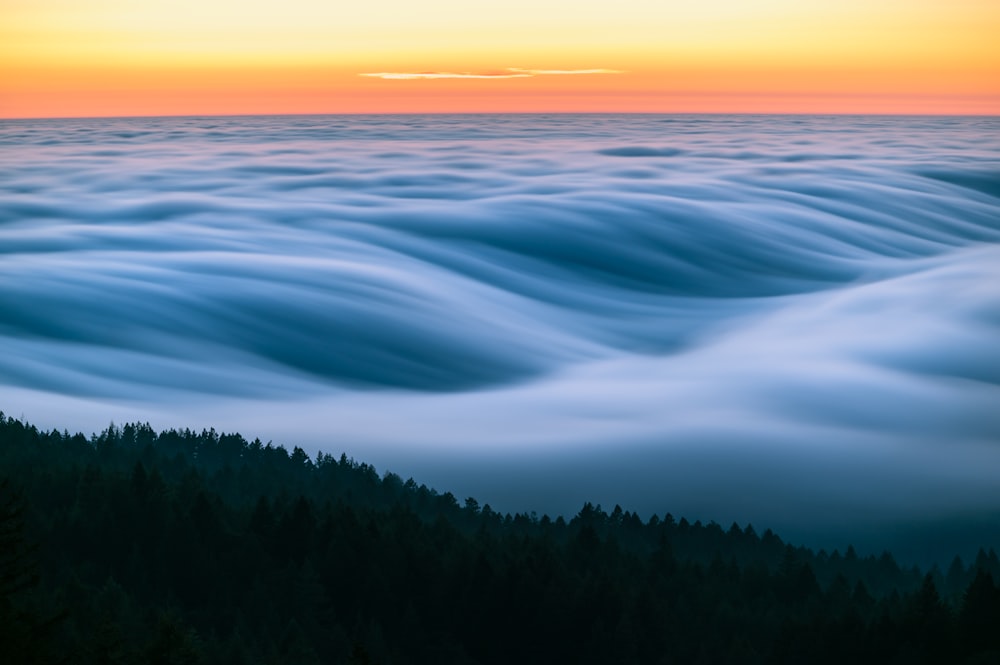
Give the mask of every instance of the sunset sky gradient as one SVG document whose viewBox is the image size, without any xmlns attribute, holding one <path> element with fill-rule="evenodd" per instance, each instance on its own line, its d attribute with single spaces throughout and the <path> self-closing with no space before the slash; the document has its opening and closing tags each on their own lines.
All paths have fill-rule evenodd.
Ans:
<svg viewBox="0 0 1000 665">
<path fill-rule="evenodd" d="M 480 2 L 376 0 L 354 3 L 313 0 L 0 0 L 0 117 L 314 113 L 507 112 L 722 112 L 1000 114 L 1000 4 L 994 0 L 699 0 L 580 0 Z"/>
</svg>

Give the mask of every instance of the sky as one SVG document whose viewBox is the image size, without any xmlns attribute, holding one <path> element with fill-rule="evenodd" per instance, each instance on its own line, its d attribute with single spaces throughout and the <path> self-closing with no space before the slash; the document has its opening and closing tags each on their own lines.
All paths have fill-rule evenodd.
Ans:
<svg viewBox="0 0 1000 665">
<path fill-rule="evenodd" d="M 423 0 L 367 0 L 361 3 L 321 0 L 0 0 L 0 117 L 311 113 L 545 112 L 724 112 L 1000 114 L 1000 4 L 994 0 L 739 0 Z"/>
</svg>

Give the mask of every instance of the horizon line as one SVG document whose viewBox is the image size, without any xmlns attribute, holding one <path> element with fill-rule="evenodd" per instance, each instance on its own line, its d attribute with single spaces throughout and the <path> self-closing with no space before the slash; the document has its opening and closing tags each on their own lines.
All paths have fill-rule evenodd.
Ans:
<svg viewBox="0 0 1000 665">
<path fill-rule="evenodd" d="M 771 112 L 749 111 L 457 111 L 431 111 L 360 112 L 341 111 L 337 112 L 233 113 L 126 114 L 118 115 L 66 115 L 10 116 L 0 115 L 0 121 L 45 120 L 100 120 L 133 119 L 196 118 L 248 118 L 279 117 L 379 116 L 624 116 L 764 116 L 787 117 L 889 117 L 966 118 L 1000 118 L 1000 113 L 866 112 L 815 112 L 791 111 Z"/>
</svg>

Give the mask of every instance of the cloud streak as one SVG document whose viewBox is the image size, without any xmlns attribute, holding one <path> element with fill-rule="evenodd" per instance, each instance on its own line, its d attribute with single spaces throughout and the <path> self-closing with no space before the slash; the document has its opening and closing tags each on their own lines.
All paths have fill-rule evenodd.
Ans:
<svg viewBox="0 0 1000 665">
<path fill-rule="evenodd" d="M 545 76 L 554 75 L 558 76 L 565 75 L 587 75 L 610 74 L 619 74 L 624 72 L 620 70 L 608 69 L 600 69 L 557 70 L 543 69 L 532 69 L 508 68 L 509 71 L 535 76 Z"/>
<path fill-rule="evenodd" d="M 384 72 L 360 73 L 359 76 L 392 80 L 424 80 L 447 79 L 501 79 L 530 78 L 540 76 L 587 75 L 618 74 L 623 72 L 619 70 L 604 69 L 555 70 L 537 69 L 507 68 L 501 73 L 435 72 Z"/>
</svg>

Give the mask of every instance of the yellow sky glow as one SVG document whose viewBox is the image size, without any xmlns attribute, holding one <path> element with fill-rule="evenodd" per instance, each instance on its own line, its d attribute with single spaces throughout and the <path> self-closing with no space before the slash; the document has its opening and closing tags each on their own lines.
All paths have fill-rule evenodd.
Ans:
<svg viewBox="0 0 1000 665">
<path fill-rule="evenodd" d="M 510 0 L 503 2 L 369 0 L 361 4 L 321 0 L 0 0 L 0 113 L 1 117 L 178 114 L 522 111 L 1000 113 L 1000 4 L 994 0 L 625 0 Z"/>
</svg>

